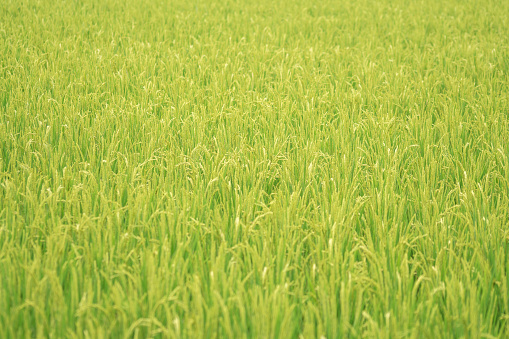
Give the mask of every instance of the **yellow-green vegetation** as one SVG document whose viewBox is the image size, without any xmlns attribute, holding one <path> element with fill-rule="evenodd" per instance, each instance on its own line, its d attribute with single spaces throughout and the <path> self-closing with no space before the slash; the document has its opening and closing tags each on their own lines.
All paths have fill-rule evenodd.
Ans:
<svg viewBox="0 0 509 339">
<path fill-rule="evenodd" d="M 398 337 L 431 338 L 509 337 L 509 0 L 470 0 L 250 1 L 34 0 L 0 0 L 0 338 L 314 338 Z"/>
</svg>

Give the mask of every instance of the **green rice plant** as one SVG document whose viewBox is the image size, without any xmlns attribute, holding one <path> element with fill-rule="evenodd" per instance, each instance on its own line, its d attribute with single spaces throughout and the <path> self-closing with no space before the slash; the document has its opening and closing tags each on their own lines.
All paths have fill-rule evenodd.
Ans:
<svg viewBox="0 0 509 339">
<path fill-rule="evenodd" d="M 0 338 L 372 338 L 509 338 L 509 2 L 500 0 L 402 1 L 375 0 L 345 1 L 252 1 L 30 0 L 26 1 L 0 0 Z"/>
</svg>

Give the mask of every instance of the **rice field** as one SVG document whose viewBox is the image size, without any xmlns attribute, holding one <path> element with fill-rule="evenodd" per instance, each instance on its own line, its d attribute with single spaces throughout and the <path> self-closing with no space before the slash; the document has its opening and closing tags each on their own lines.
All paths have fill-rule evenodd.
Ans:
<svg viewBox="0 0 509 339">
<path fill-rule="evenodd" d="M 0 0 L 0 338 L 509 338 L 509 0 L 369 0 L 277 1 L 218 0 Z"/>
</svg>

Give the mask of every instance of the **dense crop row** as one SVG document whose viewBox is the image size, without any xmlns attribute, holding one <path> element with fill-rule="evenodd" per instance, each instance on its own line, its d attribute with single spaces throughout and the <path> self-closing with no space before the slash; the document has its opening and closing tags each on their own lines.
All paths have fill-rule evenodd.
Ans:
<svg viewBox="0 0 509 339">
<path fill-rule="evenodd" d="M 26 1 L 0 0 L 0 337 L 187 337 L 276 338 L 299 337 L 509 337 L 509 2 L 505 1 L 250 1 L 156 1 L 126 0 Z"/>
</svg>

